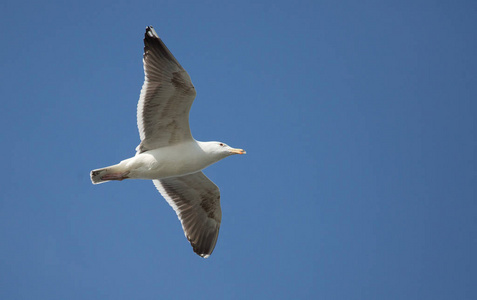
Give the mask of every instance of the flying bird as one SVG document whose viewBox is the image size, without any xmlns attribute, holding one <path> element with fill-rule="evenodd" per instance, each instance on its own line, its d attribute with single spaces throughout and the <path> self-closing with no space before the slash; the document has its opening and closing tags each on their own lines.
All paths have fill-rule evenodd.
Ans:
<svg viewBox="0 0 477 300">
<path fill-rule="evenodd" d="M 157 189 L 174 210 L 180 220 L 186 237 L 192 246 L 195 253 L 205 258 L 210 256 L 216 245 L 221 221 L 220 192 L 218 187 L 202 173 L 203 169 L 230 155 L 247 153 L 242 149 L 233 148 L 222 142 L 213 141 L 203 142 L 193 139 L 189 125 L 189 112 L 197 92 L 188 74 L 168 49 L 150 25 L 145 31 L 143 62 L 145 77 L 137 107 L 137 124 L 141 141 L 137 147 L 135 156 L 124 160 L 115 165 L 91 171 L 91 179 L 94 185 L 113 180 L 120 181 L 126 179 L 145 179 L 152 180 Z"/>
</svg>

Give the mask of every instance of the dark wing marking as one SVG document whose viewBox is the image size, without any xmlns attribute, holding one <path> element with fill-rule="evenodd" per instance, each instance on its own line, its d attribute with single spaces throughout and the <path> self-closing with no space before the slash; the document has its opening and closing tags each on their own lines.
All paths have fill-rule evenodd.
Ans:
<svg viewBox="0 0 477 300">
<path fill-rule="evenodd" d="M 219 188 L 201 172 L 191 174 L 179 177 L 175 177 L 157 180 L 153 180 L 156 187 L 161 194 L 173 208 L 182 224 L 185 235 L 192 245 L 194 252 L 206 259 L 213 251 L 217 241 L 221 220 L 220 193 Z"/>
<path fill-rule="evenodd" d="M 189 111 L 196 94 L 195 89 L 188 74 L 182 67 L 165 45 L 151 26 L 146 28 L 144 42 L 144 54 L 143 59 L 145 78 L 137 108 L 137 121 L 141 142 L 136 150 L 140 153 L 145 151 L 179 143 L 192 138 L 189 126 Z"/>
</svg>

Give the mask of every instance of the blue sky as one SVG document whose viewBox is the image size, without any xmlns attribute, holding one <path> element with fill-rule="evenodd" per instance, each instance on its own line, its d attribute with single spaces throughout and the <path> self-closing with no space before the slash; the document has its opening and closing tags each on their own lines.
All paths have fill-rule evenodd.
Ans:
<svg viewBox="0 0 477 300">
<path fill-rule="evenodd" d="M 476 156 L 477 76 L 476 5 L 474 1 L 239 1 L 116 1 L 44 2 L 28 1 L 3 1 L 0 5 L 0 75 L 2 162 L 0 201 L 0 299 L 165 299 L 190 297 L 205 299 L 477 299 L 477 167 Z M 184 235 L 175 214 L 149 181 L 122 181 L 93 186 L 89 178 L 89 170 L 113 164 L 133 155 L 139 141 L 135 110 L 143 80 L 142 59 L 144 29 L 151 24 L 190 75 L 198 93 L 191 112 L 191 130 L 197 140 L 219 140 L 248 151 L 246 156 L 234 156 L 204 170 L 221 189 L 223 218 L 218 243 L 212 256 L 207 261 L 194 254 Z"/>
</svg>

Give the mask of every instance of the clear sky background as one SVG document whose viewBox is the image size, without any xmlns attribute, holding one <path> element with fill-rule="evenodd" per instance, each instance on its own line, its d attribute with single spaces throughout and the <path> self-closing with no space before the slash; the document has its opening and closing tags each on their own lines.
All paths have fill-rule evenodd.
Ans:
<svg viewBox="0 0 477 300">
<path fill-rule="evenodd" d="M 79 1 L 6 1 L 0 2 L 0 115 L 2 168 L 0 198 L 0 299 L 15 299 L 241 299 L 477 299 L 477 129 L 477 5 L 475 1 Z M 219 140 L 247 150 L 247 155 L 230 157 L 204 171 L 221 188 L 223 218 L 218 243 L 212 256 L 205 260 L 194 254 L 174 213 L 150 181 L 133 180 L 92 186 L 89 171 L 131 157 L 139 141 L 135 109 L 144 77 L 142 67 L 143 37 L 146 25 L 152 25 L 190 75 L 198 93 L 190 114 L 192 133 L 197 140 Z"/>
</svg>

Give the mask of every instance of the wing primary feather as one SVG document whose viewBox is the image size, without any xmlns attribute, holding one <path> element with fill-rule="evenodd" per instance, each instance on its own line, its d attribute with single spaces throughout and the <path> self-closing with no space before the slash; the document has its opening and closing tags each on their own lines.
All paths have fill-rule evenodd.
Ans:
<svg viewBox="0 0 477 300">
<path fill-rule="evenodd" d="M 144 41 L 144 48 L 143 61 L 145 78 L 138 103 L 137 112 L 137 121 L 141 142 L 136 149 L 138 153 L 191 140 L 192 137 L 189 126 L 189 112 L 196 93 L 195 89 L 188 74 L 182 67 L 163 42 L 159 37 L 152 26 L 148 26 L 146 30 Z"/>
<path fill-rule="evenodd" d="M 195 253 L 203 257 L 208 257 L 214 250 L 217 240 L 220 227 L 221 218 L 220 197 L 220 192 L 217 186 L 201 172 L 198 172 L 193 174 L 177 177 L 162 179 L 153 181 L 158 190 L 175 211 L 182 225 L 186 237 L 189 241 Z"/>
</svg>

